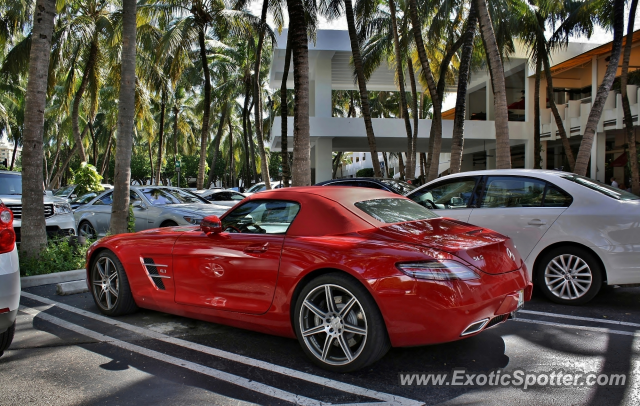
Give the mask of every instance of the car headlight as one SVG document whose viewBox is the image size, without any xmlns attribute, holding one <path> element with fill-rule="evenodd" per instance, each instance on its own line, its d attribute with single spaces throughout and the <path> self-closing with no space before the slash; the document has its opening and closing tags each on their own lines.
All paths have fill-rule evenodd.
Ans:
<svg viewBox="0 0 640 406">
<path fill-rule="evenodd" d="M 475 272 L 461 263 L 453 260 L 435 260 L 431 261 L 410 263 L 400 263 L 395 266 L 406 275 L 419 279 L 437 281 L 460 280 L 466 280 L 479 279 L 479 275 Z"/>
<path fill-rule="evenodd" d="M 54 215 L 57 215 L 68 214 L 72 213 L 72 209 L 69 203 L 55 203 L 53 207 L 54 207 Z"/>
<path fill-rule="evenodd" d="M 199 225 L 203 219 L 202 217 L 190 216 L 184 216 L 183 218 L 189 223 L 195 225 Z"/>
</svg>

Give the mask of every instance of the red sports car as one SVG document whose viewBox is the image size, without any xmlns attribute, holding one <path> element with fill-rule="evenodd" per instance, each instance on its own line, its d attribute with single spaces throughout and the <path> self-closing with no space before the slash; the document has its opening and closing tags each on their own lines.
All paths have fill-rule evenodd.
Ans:
<svg viewBox="0 0 640 406">
<path fill-rule="evenodd" d="M 446 342 L 468 337 L 507 320 L 531 296 L 532 286 L 523 262 L 510 239 L 493 231 L 441 217 L 408 199 L 388 192 L 373 189 L 332 187 L 305 187 L 262 192 L 244 200 L 219 219 L 214 216 L 206 217 L 199 226 L 166 228 L 102 238 L 89 249 L 87 260 L 88 285 L 97 305 L 104 314 L 115 316 L 132 312 L 140 307 L 298 339 L 304 351 L 317 364 L 327 369 L 343 372 L 359 369 L 380 359 L 391 346 L 413 346 Z"/>
</svg>

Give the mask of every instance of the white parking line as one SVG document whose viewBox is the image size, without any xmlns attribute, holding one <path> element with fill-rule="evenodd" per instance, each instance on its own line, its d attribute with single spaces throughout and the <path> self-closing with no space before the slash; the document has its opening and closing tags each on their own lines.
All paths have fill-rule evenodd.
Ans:
<svg viewBox="0 0 640 406">
<path fill-rule="evenodd" d="M 535 311 L 527 310 L 519 310 L 517 314 L 527 314 L 543 316 L 576 320 L 585 321 L 591 321 L 600 323 L 621 325 L 625 326 L 636 327 L 640 328 L 640 324 L 636 323 L 617 321 L 614 320 L 600 319 L 560 314 Z"/>
<path fill-rule="evenodd" d="M 624 335 L 629 336 L 635 336 L 640 337 L 640 333 L 602 328 L 575 325 L 573 325 L 536 320 L 528 319 L 518 318 L 514 321 L 520 322 L 553 326 L 558 327 L 566 328 L 570 328 L 595 332 L 610 334 Z"/>
<path fill-rule="evenodd" d="M 390 404 L 407 406 L 420 405 L 425 403 L 414 400 L 368 389 L 299 371 L 267 362 L 236 354 L 169 336 L 126 323 L 115 321 L 109 318 L 82 310 L 74 307 L 23 291 L 22 296 L 77 314 L 117 327 L 125 329 L 144 336 L 168 343 L 229 360 L 302 380 L 356 395 L 363 396 L 379 400 Z"/>
<path fill-rule="evenodd" d="M 95 340 L 119 347 L 132 352 L 136 353 L 170 364 L 212 377 L 265 395 L 296 404 L 305 405 L 325 405 L 325 403 L 309 398 L 281 390 L 267 385 L 188 361 L 168 355 L 113 338 L 105 335 L 68 322 L 35 309 L 20 305 L 20 310 L 35 317 L 37 316 L 42 319 Z"/>
</svg>

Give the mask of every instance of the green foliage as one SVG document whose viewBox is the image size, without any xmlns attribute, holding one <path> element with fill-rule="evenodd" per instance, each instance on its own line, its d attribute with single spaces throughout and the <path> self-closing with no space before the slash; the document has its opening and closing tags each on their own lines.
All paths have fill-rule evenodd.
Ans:
<svg viewBox="0 0 640 406">
<path fill-rule="evenodd" d="M 356 177 L 372 177 L 374 176 L 374 172 L 373 168 L 365 168 L 358 170 L 356 174 Z"/>
<path fill-rule="evenodd" d="M 151 177 L 151 167 L 149 161 L 148 153 L 146 153 L 139 151 L 134 151 L 131 158 L 131 180 L 137 182 L 141 184 L 145 184 L 145 181 Z"/>
<path fill-rule="evenodd" d="M 281 168 L 282 160 L 282 156 L 281 152 L 271 152 L 269 160 L 269 173 L 272 178 L 279 178 L 280 166 Z"/>
<path fill-rule="evenodd" d="M 73 178 L 72 183 L 76 184 L 75 195 L 80 196 L 90 192 L 100 192 L 104 190 L 101 184 L 103 177 L 99 174 L 94 166 L 85 162 L 82 162 L 79 168 L 73 172 Z"/>
<path fill-rule="evenodd" d="M 135 216 L 133 211 L 133 207 L 130 203 L 129 207 L 127 221 L 127 228 L 129 233 L 135 233 Z"/>
<path fill-rule="evenodd" d="M 44 274 L 54 273 L 85 268 L 86 254 L 90 244 L 80 245 L 73 245 L 66 239 L 59 240 L 50 240 L 47 245 L 41 252 L 39 258 L 28 258 L 24 255 L 20 255 L 20 270 L 21 276 L 30 276 Z"/>
</svg>

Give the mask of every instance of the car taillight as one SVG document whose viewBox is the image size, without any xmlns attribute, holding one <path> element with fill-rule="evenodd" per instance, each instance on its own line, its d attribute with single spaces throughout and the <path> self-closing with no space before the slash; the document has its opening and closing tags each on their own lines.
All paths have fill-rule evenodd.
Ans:
<svg viewBox="0 0 640 406">
<path fill-rule="evenodd" d="M 0 253 L 4 253 L 12 251 L 14 248 L 16 240 L 16 235 L 13 226 L 13 214 L 4 204 L 0 204 Z"/>
<path fill-rule="evenodd" d="M 460 280 L 465 280 L 480 279 L 479 275 L 469 268 L 459 262 L 451 260 L 433 260 L 431 261 L 408 263 L 400 263 L 396 265 L 400 271 L 409 276 L 419 279 L 437 281 Z"/>
</svg>

